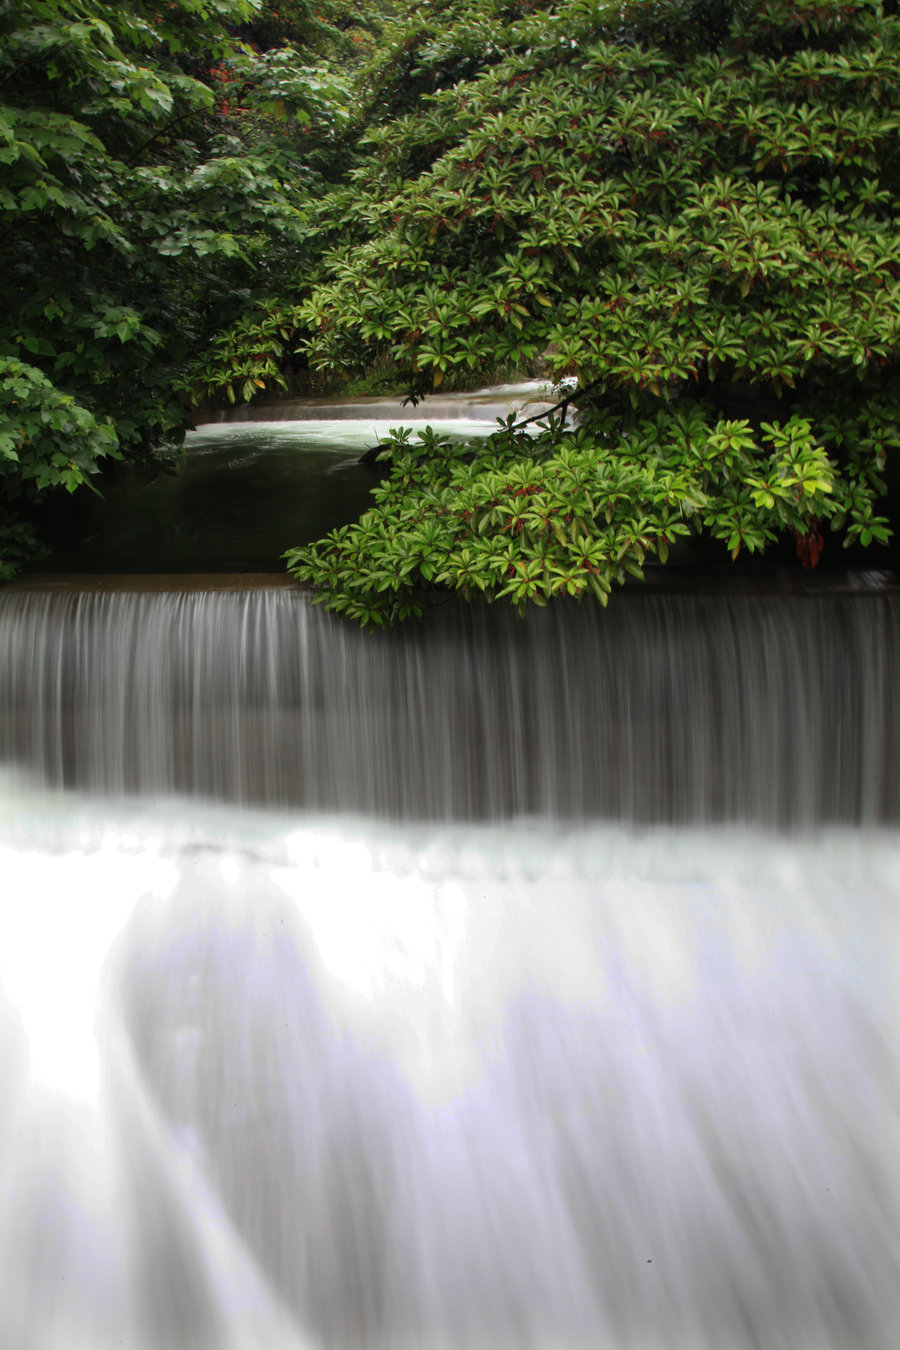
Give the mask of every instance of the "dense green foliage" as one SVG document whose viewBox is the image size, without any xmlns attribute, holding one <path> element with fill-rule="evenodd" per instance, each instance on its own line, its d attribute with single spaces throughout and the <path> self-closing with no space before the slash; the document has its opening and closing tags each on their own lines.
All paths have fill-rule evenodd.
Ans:
<svg viewBox="0 0 900 1350">
<path fill-rule="evenodd" d="M 889 531 L 880 501 L 900 433 L 900 28 L 894 5 L 862 0 L 638 0 L 622 7 L 589 0 L 435 0 L 392 17 L 392 0 L 140 0 L 124 9 L 106 0 L 0 0 L 0 286 L 0 576 L 12 573 L 32 546 L 29 511 L 42 494 L 84 486 L 105 456 L 139 457 L 180 443 L 193 401 L 239 402 L 304 380 L 428 393 L 538 371 L 558 386 L 560 414 L 541 427 L 503 427 L 490 442 L 464 447 L 400 433 L 385 454 L 385 475 L 363 520 L 287 557 L 290 568 L 336 610 L 373 625 L 420 612 L 422 593 L 438 588 L 541 603 L 556 594 L 607 598 L 615 584 L 685 540 L 705 537 L 735 558 L 794 535 L 803 565 L 815 565 L 828 527 L 846 542 L 885 542 Z"/>
<path fill-rule="evenodd" d="M 421 395 L 445 382 L 524 370 L 539 362 L 577 385 L 578 430 L 557 421 L 537 437 L 508 430 L 473 451 L 401 437 L 390 456 L 391 472 L 362 521 L 288 557 L 294 574 L 321 587 L 330 607 L 371 624 L 418 612 L 422 589 L 438 586 L 538 603 L 555 594 L 607 596 L 612 586 L 685 534 L 707 534 L 735 557 L 793 532 L 805 564 L 816 563 L 826 523 L 847 541 L 884 541 L 889 530 L 877 507 L 900 422 L 900 23 L 891 8 L 862 0 L 766 0 L 761 3 L 645 3 L 623 8 L 576 0 L 558 7 L 525 4 L 445 11 L 430 33 L 415 25 L 391 53 L 365 142 L 368 152 L 341 200 L 350 232 L 328 258 L 327 274 L 294 313 L 306 327 L 309 361 L 323 369 L 379 372 Z M 436 89 L 399 113 L 411 77 Z"/>
<path fill-rule="evenodd" d="M 0 287 L 0 576 L 11 574 L 35 544 L 27 521 L 32 504 L 46 490 L 84 485 L 104 455 L 133 457 L 180 443 L 192 415 L 182 388 L 184 367 L 223 330 L 265 298 L 307 237 L 306 204 L 323 190 L 323 168 L 348 92 L 342 78 L 303 64 L 308 55 L 293 48 L 257 54 L 239 42 L 241 32 L 268 13 L 256 0 L 146 0 L 123 6 L 104 0 L 8 0 L 0 6 Z M 243 377 L 256 387 L 281 373 L 269 356 Z M 296 132 L 315 128 L 319 160 L 313 164 Z"/>
</svg>

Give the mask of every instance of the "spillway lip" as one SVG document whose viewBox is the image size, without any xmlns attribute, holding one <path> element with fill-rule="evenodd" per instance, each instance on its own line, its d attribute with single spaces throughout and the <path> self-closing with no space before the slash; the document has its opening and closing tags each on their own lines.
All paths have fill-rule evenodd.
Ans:
<svg viewBox="0 0 900 1350">
<path fill-rule="evenodd" d="M 721 596 L 761 596 L 816 597 L 834 595 L 880 596 L 900 593 L 900 574 L 884 569 L 833 571 L 810 574 L 787 568 L 741 568 L 731 563 L 720 568 L 647 566 L 644 581 L 629 580 L 613 598 L 620 599 L 648 594 L 703 594 Z M 220 573 L 194 573 L 26 574 L 0 586 L 0 594 L 55 592 L 125 593 L 239 592 L 243 591 L 278 590 L 308 595 L 315 589 L 279 572 L 226 572 Z M 437 591 L 428 593 L 444 602 L 452 596 Z"/>
<path fill-rule="evenodd" d="M 72 592 L 119 593 L 218 592 L 275 589 L 307 593 L 311 588 L 296 582 L 285 573 L 161 573 L 156 574 L 34 574 L 19 577 L 0 587 L 0 593 L 43 592 Z"/>
</svg>

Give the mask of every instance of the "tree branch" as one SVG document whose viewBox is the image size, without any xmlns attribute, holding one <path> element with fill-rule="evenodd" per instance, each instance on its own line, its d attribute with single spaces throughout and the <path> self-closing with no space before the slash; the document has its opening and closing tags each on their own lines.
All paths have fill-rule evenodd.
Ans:
<svg viewBox="0 0 900 1350">
<path fill-rule="evenodd" d="M 191 110 L 161 127 L 151 136 L 141 144 L 138 148 L 127 160 L 123 161 L 126 168 L 130 169 L 134 167 L 146 149 L 161 137 L 166 134 L 174 128 L 195 117 L 200 116 L 209 111 L 209 109 L 191 109 Z"/>
<path fill-rule="evenodd" d="M 600 377 L 581 387 L 576 387 L 558 403 L 540 413 L 524 419 L 509 429 L 517 432 L 532 423 L 540 421 L 558 411 L 562 409 L 564 422 L 569 406 L 575 399 L 604 382 L 604 377 Z"/>
</svg>

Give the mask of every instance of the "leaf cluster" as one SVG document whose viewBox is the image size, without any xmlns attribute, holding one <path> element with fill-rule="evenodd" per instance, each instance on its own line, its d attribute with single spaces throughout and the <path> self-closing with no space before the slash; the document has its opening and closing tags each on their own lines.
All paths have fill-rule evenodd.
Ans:
<svg viewBox="0 0 900 1350">
<path fill-rule="evenodd" d="M 22 0 L 0 11 L 0 364 L 17 389 L 26 380 L 31 390 L 0 408 L 0 437 L 5 448 L 6 515 L 11 520 L 44 492 L 81 483 L 113 447 L 126 458 L 179 446 L 191 417 L 184 373 L 233 322 L 264 304 L 308 237 L 308 205 L 323 193 L 323 173 L 350 100 L 345 80 L 290 48 L 257 55 L 239 41 L 240 31 L 260 9 L 255 0 L 142 0 L 125 7 L 103 0 Z M 282 379 L 274 362 L 252 363 L 228 382 Z M 47 418 L 37 436 L 22 421 L 23 406 Z M 318 159 L 304 152 L 302 137 L 317 129 Z"/>
<path fill-rule="evenodd" d="M 898 445 L 900 380 L 900 19 L 868 0 L 609 6 L 586 0 L 552 10 L 520 6 L 510 18 L 488 8 L 493 33 L 489 55 L 459 79 L 454 32 L 414 48 L 449 61 L 448 81 L 401 116 L 374 122 L 368 134 L 369 155 L 352 176 L 357 235 L 331 249 L 323 279 L 298 306 L 309 363 L 332 372 L 389 368 L 415 394 L 477 378 L 538 369 L 576 384 L 580 435 L 590 447 L 590 508 L 575 531 L 602 554 L 598 572 L 610 585 L 683 524 L 721 540 L 731 555 L 762 548 L 787 531 L 804 538 L 827 521 L 848 540 L 885 542 L 888 523 L 876 512 L 887 461 Z M 527 601 L 592 590 L 587 566 L 574 569 L 554 523 L 537 530 L 532 513 L 510 525 L 496 505 L 470 529 L 442 524 L 426 572 L 391 569 L 419 517 L 416 502 L 436 512 L 430 456 L 418 455 L 401 498 L 390 497 L 346 537 L 352 568 L 332 543 L 302 557 L 299 575 L 327 589 L 332 607 L 347 610 L 348 597 L 405 591 L 408 577 Z M 607 514 L 609 488 L 627 468 L 634 511 L 634 547 Z M 552 427 L 541 471 L 574 452 L 571 433 Z M 473 459 L 485 473 L 500 444 L 496 438 Z M 543 478 L 528 478 L 528 498 L 556 492 Z M 534 451 L 522 440 L 515 451 L 527 475 Z M 673 455 L 687 428 L 695 442 L 687 458 Z M 495 573 L 482 570 L 486 546 L 497 547 Z M 469 490 L 449 479 L 441 491 Z"/>
<path fill-rule="evenodd" d="M 667 561 L 671 544 L 700 532 L 722 542 L 732 555 L 762 550 L 786 530 L 803 537 L 826 521 L 864 540 L 887 540 L 887 521 L 872 514 L 878 480 L 841 480 L 808 419 L 795 416 L 754 429 L 746 419 L 723 419 L 711 405 L 695 405 L 636 419 L 625 429 L 611 418 L 568 430 L 552 418 L 537 432 L 521 428 L 510 418 L 489 440 L 468 445 L 438 438 L 430 428 L 414 438 L 411 428 L 396 429 L 381 453 L 391 466 L 387 479 L 374 492 L 375 504 L 357 524 L 340 528 L 321 542 L 286 554 L 293 575 L 320 588 L 317 601 L 370 627 L 421 613 L 423 591 L 437 588 L 509 600 L 521 610 L 529 602 L 544 604 L 554 596 L 593 597 L 605 605 L 614 586 L 642 574 L 645 561 Z"/>
</svg>

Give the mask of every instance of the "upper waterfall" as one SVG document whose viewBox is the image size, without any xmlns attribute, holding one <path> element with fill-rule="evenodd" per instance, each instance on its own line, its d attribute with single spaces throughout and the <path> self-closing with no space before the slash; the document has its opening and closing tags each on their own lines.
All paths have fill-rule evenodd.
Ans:
<svg viewBox="0 0 900 1350">
<path fill-rule="evenodd" d="M 467 418 L 478 423 L 490 423 L 515 413 L 533 417 L 556 403 L 552 387 L 547 381 L 532 380 L 463 392 L 428 395 L 414 404 L 397 396 L 366 396 L 338 401 L 330 398 L 287 398 L 266 402 L 257 402 L 221 411 L 215 420 L 221 422 L 261 421 L 265 422 L 337 420 L 364 420 L 387 421 L 393 424 L 429 424 Z"/>
</svg>

